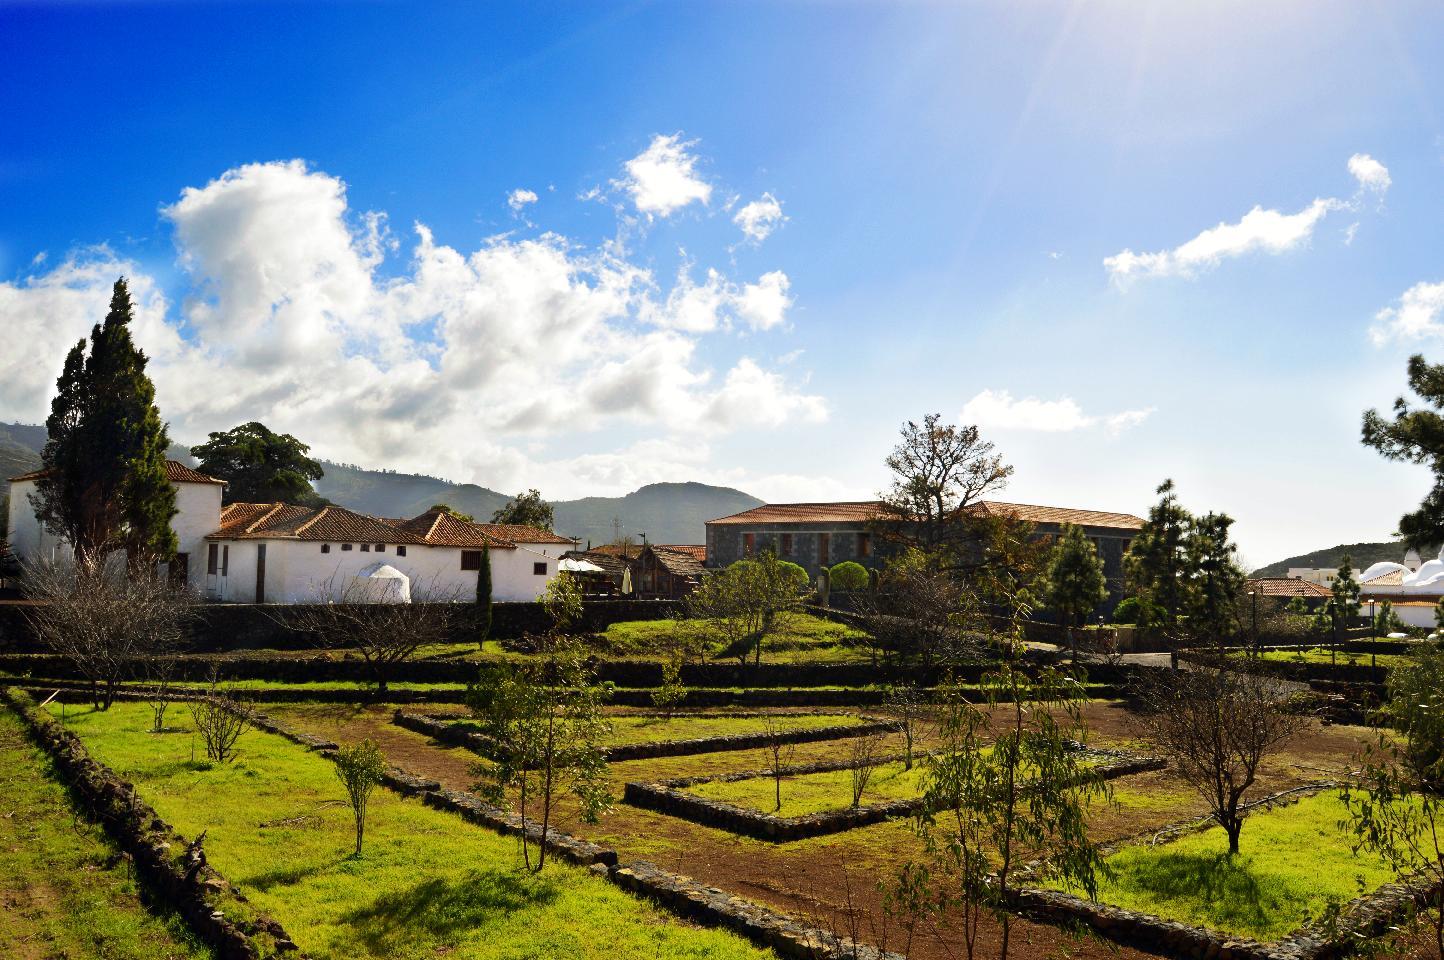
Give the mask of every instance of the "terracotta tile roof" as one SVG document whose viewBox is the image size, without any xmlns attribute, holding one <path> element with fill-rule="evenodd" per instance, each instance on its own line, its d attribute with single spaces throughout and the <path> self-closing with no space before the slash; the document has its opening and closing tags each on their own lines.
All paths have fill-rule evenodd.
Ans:
<svg viewBox="0 0 1444 960">
<path fill-rule="evenodd" d="M 656 549 L 669 551 L 679 553 L 685 553 L 691 556 L 699 562 L 705 562 L 706 556 L 706 548 L 705 544 L 672 544 L 666 545 L 658 544 Z"/>
<path fill-rule="evenodd" d="M 1327 587 L 1297 578 L 1271 577 L 1271 578 L 1248 579 L 1246 589 L 1255 592 L 1264 597 L 1283 597 L 1328 598 L 1332 596 L 1332 591 Z"/>
<path fill-rule="evenodd" d="M 526 525 L 481 523 L 476 525 L 488 534 L 499 539 L 516 543 L 572 544 L 576 541 L 540 528 Z"/>
<path fill-rule="evenodd" d="M 562 556 L 566 558 L 585 560 L 592 563 L 601 568 L 606 575 L 620 577 L 628 565 L 620 556 L 594 549 L 589 551 L 568 551 Z"/>
<path fill-rule="evenodd" d="M 740 513 L 707 521 L 708 524 L 752 524 L 820 522 L 849 522 L 866 523 L 879 515 L 879 501 L 857 502 L 766 504 Z"/>
<path fill-rule="evenodd" d="M 200 472 L 182 463 L 172 460 L 165 460 L 167 478 L 173 483 L 198 483 L 224 485 L 226 481 Z M 8 478 L 10 482 L 20 482 L 40 479 L 48 473 L 44 469 L 27 473 L 20 476 Z"/>
<path fill-rule="evenodd" d="M 766 505 L 726 517 L 710 520 L 709 524 L 764 524 L 822 522 L 865 523 L 879 517 L 879 501 L 857 502 L 774 504 Z M 1120 529 L 1140 529 L 1144 522 L 1141 518 L 1127 514 L 990 501 L 980 501 L 968 507 L 971 511 L 992 516 L 1004 516 L 1035 523 L 1071 524 Z"/>
<path fill-rule="evenodd" d="M 1395 570 L 1367 581 L 1361 585 L 1365 588 L 1376 586 L 1399 586 L 1403 585 L 1403 579 L 1406 574 L 1405 571 Z"/>
<path fill-rule="evenodd" d="M 443 509 L 433 507 L 425 513 L 409 520 L 389 522 L 428 545 L 473 548 L 515 549 L 515 544 L 488 531 L 484 525 L 462 520 Z"/>
<path fill-rule="evenodd" d="M 981 501 L 970 506 L 969 510 L 992 516 L 1002 516 L 1033 523 L 1067 524 L 1118 529 L 1141 529 L 1145 521 L 1139 517 L 1127 514 L 1069 508 L 1010 503 L 995 501 Z"/>
<path fill-rule="evenodd" d="M 388 522 L 336 506 L 310 507 L 279 503 L 267 504 L 236 503 L 228 506 L 222 511 L 220 528 L 208 535 L 207 539 L 290 539 L 310 541 L 403 544 L 423 543 L 422 539 Z"/>
<path fill-rule="evenodd" d="M 687 552 L 676 551 L 660 546 L 654 546 L 650 548 L 658 566 L 673 576 L 690 577 L 700 577 L 706 573 L 701 560 Z"/>
<path fill-rule="evenodd" d="M 621 544 L 613 543 L 593 547 L 587 552 L 601 554 L 616 557 L 623 557 L 634 560 L 640 552 L 641 546 L 637 544 Z"/>
</svg>

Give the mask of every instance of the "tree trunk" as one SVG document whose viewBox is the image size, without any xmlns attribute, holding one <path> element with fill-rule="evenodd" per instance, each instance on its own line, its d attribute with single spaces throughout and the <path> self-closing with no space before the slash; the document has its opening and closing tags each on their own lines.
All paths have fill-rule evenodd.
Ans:
<svg viewBox="0 0 1444 960">
<path fill-rule="evenodd" d="M 356 810 L 356 834 L 355 857 L 360 858 L 362 851 L 362 846 L 364 830 L 364 815 L 360 810 Z"/>
<path fill-rule="evenodd" d="M 1224 825 L 1229 842 L 1229 852 L 1230 856 L 1237 855 L 1240 848 L 1239 841 L 1242 825 L 1242 821 L 1236 817 L 1231 817 Z"/>
</svg>

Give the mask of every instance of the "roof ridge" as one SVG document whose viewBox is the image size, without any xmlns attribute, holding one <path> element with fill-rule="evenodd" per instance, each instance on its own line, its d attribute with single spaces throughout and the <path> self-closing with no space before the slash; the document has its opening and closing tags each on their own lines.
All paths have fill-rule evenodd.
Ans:
<svg viewBox="0 0 1444 960">
<path fill-rule="evenodd" d="M 271 505 L 271 508 L 246 527 L 244 528 L 244 532 L 251 533 L 255 531 L 258 526 L 271 517 L 283 507 L 283 503 L 277 502 Z"/>
<path fill-rule="evenodd" d="M 330 510 L 332 505 L 328 504 L 317 510 L 311 518 L 296 527 L 296 533 L 297 535 L 316 523 Z"/>
</svg>

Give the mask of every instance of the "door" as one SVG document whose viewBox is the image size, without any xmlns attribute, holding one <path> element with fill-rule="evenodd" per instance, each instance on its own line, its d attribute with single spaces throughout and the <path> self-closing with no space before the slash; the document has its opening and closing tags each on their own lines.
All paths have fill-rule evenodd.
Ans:
<svg viewBox="0 0 1444 960">
<path fill-rule="evenodd" d="M 257 546 L 255 603 L 265 603 L 265 598 L 264 594 L 265 580 L 266 554 L 267 545 L 263 543 Z"/>
</svg>

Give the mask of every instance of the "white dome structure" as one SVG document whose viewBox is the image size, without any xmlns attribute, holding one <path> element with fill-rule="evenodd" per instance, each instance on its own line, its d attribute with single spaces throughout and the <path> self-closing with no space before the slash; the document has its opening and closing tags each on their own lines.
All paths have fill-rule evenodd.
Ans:
<svg viewBox="0 0 1444 960">
<path fill-rule="evenodd" d="M 1392 573 L 1401 573 L 1406 577 L 1413 575 L 1411 569 L 1403 564 L 1390 561 L 1381 561 L 1373 564 L 1359 575 L 1360 584 L 1386 576 Z"/>
<path fill-rule="evenodd" d="M 354 593 L 374 603 L 410 603 L 410 577 L 390 565 L 378 562 L 359 570 L 353 578 Z"/>
</svg>

